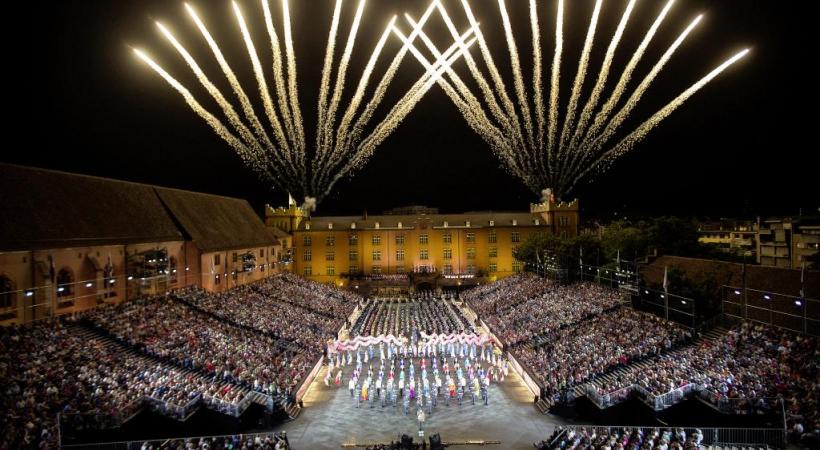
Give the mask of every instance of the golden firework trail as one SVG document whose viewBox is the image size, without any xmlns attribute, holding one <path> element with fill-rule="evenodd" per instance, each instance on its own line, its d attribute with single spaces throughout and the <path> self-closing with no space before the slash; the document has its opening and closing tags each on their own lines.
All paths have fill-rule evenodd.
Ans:
<svg viewBox="0 0 820 450">
<path fill-rule="evenodd" d="M 235 136 L 225 126 L 221 121 L 207 111 L 193 96 L 189 90 L 156 63 L 141 50 L 135 48 L 133 51 L 137 57 L 143 61 L 158 74 L 173 88 L 181 95 L 192 110 L 199 116 L 224 140 L 232 147 L 239 156 L 255 170 L 260 171 L 264 171 L 264 169 L 253 164 L 253 159 L 247 147 Z"/>
<path fill-rule="evenodd" d="M 334 56 L 344 0 L 337 0 L 332 17 L 321 81 L 318 91 L 319 104 L 316 128 L 316 146 L 308 156 L 298 91 L 296 59 L 293 42 L 289 0 L 280 0 L 283 19 L 281 41 L 268 0 L 260 0 L 265 29 L 270 40 L 272 67 L 265 68 L 240 5 L 236 1 L 231 4 L 257 85 L 260 103 L 268 120 L 268 129 L 259 119 L 251 101 L 217 43 L 191 5 L 185 3 L 185 8 L 209 47 L 237 100 L 243 115 L 239 114 L 231 102 L 215 85 L 192 55 L 163 24 L 157 23 L 160 32 L 172 45 L 193 72 L 198 81 L 218 106 L 236 135 L 217 117 L 196 100 L 193 94 L 141 50 L 134 50 L 135 55 L 158 74 L 183 97 L 188 106 L 231 146 L 246 164 L 266 180 L 285 190 L 304 193 L 307 205 L 314 204 L 330 193 L 336 182 L 361 167 L 373 153 L 378 145 L 386 139 L 451 65 L 464 54 L 475 39 L 464 43 L 465 36 L 439 57 L 389 111 L 366 138 L 362 137 L 383 101 L 404 57 L 440 1 L 433 0 L 409 36 L 404 36 L 404 44 L 396 54 L 363 108 L 359 108 L 368 96 L 368 87 L 391 31 L 395 29 L 395 16 L 390 22 L 373 50 L 341 119 L 337 122 L 337 113 L 341 106 L 346 81 L 358 31 L 363 22 L 365 0 L 359 0 L 344 50 L 337 65 Z M 268 87 L 268 77 L 272 77 L 273 91 Z M 476 31 L 472 26 L 467 35 Z"/>
<path fill-rule="evenodd" d="M 581 172 L 580 176 L 575 181 L 586 175 L 592 170 L 605 163 L 623 155 L 630 150 L 652 130 L 693 95 L 729 67 L 748 54 L 749 49 L 744 49 L 731 57 L 725 61 L 687 89 L 645 121 L 635 130 L 625 137 L 615 146 L 601 155 L 591 164 Z"/>
<path fill-rule="evenodd" d="M 675 52 L 694 28 L 702 20 L 702 15 L 698 15 L 686 28 L 669 47 L 627 100 L 623 107 L 615 115 L 598 136 L 592 137 L 588 144 L 584 147 L 587 151 L 574 160 L 574 166 L 577 167 L 588 161 L 592 157 L 600 151 L 606 144 L 618 131 L 623 123 L 636 106 L 657 76 Z"/>
<path fill-rule="evenodd" d="M 687 90 L 656 113 L 611 149 L 605 150 L 610 141 L 619 134 L 625 121 L 669 60 L 700 20 L 700 15 L 676 39 L 619 108 L 620 100 L 628 93 L 627 88 L 650 43 L 673 5 L 673 0 L 667 2 L 629 59 L 609 94 L 605 95 L 617 52 L 637 2 L 629 0 L 608 45 L 594 83 L 583 103 L 582 97 L 599 19 L 603 9 L 603 0 L 595 1 L 564 114 L 560 117 L 559 91 L 564 47 L 564 0 L 557 0 L 556 29 L 548 99 L 546 109 L 542 81 L 542 43 L 537 0 L 529 1 L 529 22 L 533 45 L 532 108 L 524 84 L 519 53 L 505 0 L 498 0 L 499 13 L 509 56 L 515 100 L 507 93 L 506 84 L 498 69 L 486 41 L 486 33 L 481 30 L 468 0 L 460 0 L 467 21 L 475 28 L 475 35 L 490 82 L 483 86 L 481 80 L 486 80 L 472 58 L 465 54 L 465 60 L 483 95 L 483 103 L 466 88 L 462 88 L 452 70 L 444 71 L 454 87 L 448 95 L 460 110 L 471 127 L 485 140 L 507 170 L 519 178 L 538 196 L 544 188 L 551 188 L 560 198 L 594 170 L 604 170 L 616 159 L 627 151 L 709 81 L 747 53 L 741 52 Z M 454 27 L 452 18 L 442 6 L 440 12 L 451 31 Z M 482 115 L 475 111 L 476 105 L 486 110 Z"/>
<path fill-rule="evenodd" d="M 582 89 L 586 75 L 598 20 L 602 4 L 602 0 L 596 0 L 595 6 L 592 14 L 585 41 L 579 62 L 577 71 L 566 113 L 564 119 L 562 132 L 558 147 L 559 154 L 562 155 L 560 161 L 565 160 L 569 152 L 565 149 L 569 135 L 573 127 L 578 103 L 580 99 Z"/>
<path fill-rule="evenodd" d="M 433 67 L 433 72 L 427 71 L 408 91 L 402 99 L 393 106 L 387 116 L 362 143 L 357 149 L 356 153 L 347 161 L 343 170 L 337 171 L 329 185 L 331 187 L 349 171 L 354 169 L 365 162 L 380 144 L 388 137 L 410 112 L 449 67 L 462 56 L 456 43 L 441 55 L 447 60 L 439 59 Z M 474 38 L 465 44 L 468 49 L 478 39 Z M 324 194 L 326 196 L 329 192 L 330 188 Z"/>
</svg>

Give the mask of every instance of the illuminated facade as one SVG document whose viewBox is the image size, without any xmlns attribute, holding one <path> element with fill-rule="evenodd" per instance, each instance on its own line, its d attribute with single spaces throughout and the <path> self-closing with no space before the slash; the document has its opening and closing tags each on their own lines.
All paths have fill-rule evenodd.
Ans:
<svg viewBox="0 0 820 450">
<path fill-rule="evenodd" d="M 279 240 L 274 230 L 267 228 L 245 200 L 41 169 L 0 164 L 0 218 L 0 317 L 0 325 L 26 322 L 82 311 L 104 303 L 117 303 L 127 299 L 190 286 L 199 286 L 210 291 L 221 291 L 264 278 L 287 268 L 286 239 Z"/>
<path fill-rule="evenodd" d="M 350 275 L 388 275 L 408 273 L 433 273 L 445 277 L 470 276 L 483 277 L 492 280 L 510 275 L 523 269 L 523 264 L 513 258 L 513 250 L 531 234 L 548 233 L 569 237 L 578 235 L 578 201 L 563 203 L 552 200 L 544 203 L 530 205 L 530 211 L 510 213 L 483 212 L 456 214 L 433 214 L 424 211 L 413 214 L 395 214 L 352 216 L 309 217 L 293 204 L 289 209 L 267 207 L 266 221 L 267 225 L 297 223 L 292 232 L 293 258 L 293 272 L 315 281 L 346 285 Z M 294 214 L 291 221 L 286 214 Z"/>
</svg>

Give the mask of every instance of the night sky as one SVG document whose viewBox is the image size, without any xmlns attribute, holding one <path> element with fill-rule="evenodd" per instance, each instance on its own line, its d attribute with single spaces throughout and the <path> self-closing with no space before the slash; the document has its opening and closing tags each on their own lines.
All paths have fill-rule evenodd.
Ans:
<svg viewBox="0 0 820 450">
<path fill-rule="evenodd" d="M 577 189 L 586 217 L 661 214 L 752 217 L 756 215 L 816 213 L 820 201 L 815 138 L 816 75 L 806 67 L 818 50 L 809 11 L 777 1 L 732 1 L 677 0 L 630 84 L 644 75 L 666 47 L 699 12 L 706 16 L 673 58 L 633 114 L 633 119 L 644 119 L 729 56 L 748 46 L 753 51 L 698 93 L 613 168 Z M 228 147 L 184 103 L 181 97 L 128 50 L 131 45 L 144 49 L 191 90 L 212 112 L 217 110 L 178 55 L 153 26 L 154 19 L 166 23 L 227 95 L 230 91 L 208 49 L 180 2 L 163 0 L 122 1 L 86 0 L 73 2 L 27 2 L 15 20 L 26 22 L 31 34 L 13 36 L 10 55 L 21 64 L 5 65 L 18 82 L 5 88 L 13 113 L 6 136 L 17 143 L 5 146 L 1 161 L 247 198 L 258 210 L 264 203 L 283 204 L 287 196 L 257 181 Z M 434 87 L 361 172 L 337 185 L 335 192 L 320 205 L 319 214 L 375 212 L 406 204 L 425 204 L 449 212 L 473 210 L 521 210 L 538 198 L 512 176 L 504 172 L 484 141 L 474 134 L 440 88 Z M 302 109 L 308 142 L 314 142 L 318 85 L 333 5 L 331 0 L 291 0 Z M 258 97 L 247 55 L 228 1 L 197 1 L 193 3 L 226 54 L 251 98 Z M 348 79 L 346 100 L 389 16 L 406 11 L 418 17 L 426 6 L 423 0 L 369 0 Z M 567 1 L 561 99 L 565 107 L 594 0 Z M 609 87 L 663 5 L 661 1 L 643 0 L 638 3 L 617 54 Z M 474 9 L 512 93 L 506 47 L 495 1 L 473 0 Z M 587 97 L 626 0 L 605 1 L 583 98 Z M 524 0 L 507 0 L 526 76 L 530 77 L 530 39 L 527 4 Z M 270 52 L 258 1 L 240 1 L 266 68 L 270 68 Z M 541 20 L 546 82 L 552 55 L 555 0 L 543 2 Z M 393 102 L 422 72 L 417 62 L 408 55 L 398 81 L 391 89 Z M 427 32 L 449 46 L 440 18 L 435 15 Z M 346 0 L 341 30 L 346 35 L 357 2 Z M 458 1 L 444 0 L 452 15 L 462 12 Z M 399 43 L 393 38 L 385 54 L 392 57 Z M 455 66 L 466 79 L 470 77 L 463 63 Z M 628 120 L 626 130 L 637 125 L 639 120 Z"/>
</svg>

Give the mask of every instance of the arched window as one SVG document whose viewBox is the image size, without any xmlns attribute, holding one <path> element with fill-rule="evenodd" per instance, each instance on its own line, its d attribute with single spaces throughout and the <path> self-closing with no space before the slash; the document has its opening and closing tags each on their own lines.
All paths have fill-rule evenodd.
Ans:
<svg viewBox="0 0 820 450">
<path fill-rule="evenodd" d="M 58 273 L 56 278 L 57 286 L 57 297 L 65 297 L 73 295 L 73 284 L 74 278 L 73 274 L 70 269 L 66 268 L 62 268 Z"/>
<path fill-rule="evenodd" d="M 8 308 L 14 306 L 15 297 L 16 295 L 13 283 L 7 276 L 0 275 L 0 308 Z"/>
</svg>

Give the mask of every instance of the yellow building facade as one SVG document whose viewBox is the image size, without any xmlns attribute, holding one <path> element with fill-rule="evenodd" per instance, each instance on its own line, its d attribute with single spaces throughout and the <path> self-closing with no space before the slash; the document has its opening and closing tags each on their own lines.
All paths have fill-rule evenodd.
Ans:
<svg viewBox="0 0 820 450">
<path fill-rule="evenodd" d="M 292 224 L 293 272 L 311 280 L 343 286 L 348 283 L 349 275 L 387 275 L 417 273 L 435 273 L 445 278 L 470 277 L 485 277 L 491 281 L 523 270 L 523 264 L 513 258 L 514 249 L 534 233 L 549 233 L 568 237 L 577 236 L 579 223 L 578 200 L 566 203 L 552 201 L 530 205 L 529 212 L 484 212 L 453 214 L 430 213 L 311 217 L 294 205 L 287 208 L 266 208 L 266 225 Z"/>
</svg>

